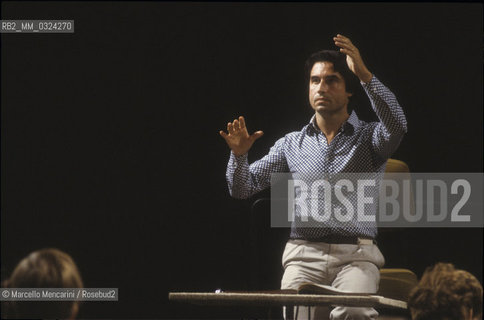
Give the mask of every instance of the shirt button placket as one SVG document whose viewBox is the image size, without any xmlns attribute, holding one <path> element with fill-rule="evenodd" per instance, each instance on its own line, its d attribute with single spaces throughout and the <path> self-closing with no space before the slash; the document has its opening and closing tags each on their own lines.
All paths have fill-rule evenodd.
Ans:
<svg viewBox="0 0 484 320">
<path fill-rule="evenodd" d="M 324 173 L 325 169 L 324 167 L 326 162 L 325 156 L 326 154 L 326 149 L 325 144 L 326 146 L 326 140 L 324 134 L 323 135 L 322 131 L 318 131 L 317 136 L 317 140 L 318 146 L 322 155 L 323 155 L 323 159 L 322 164 L 320 168 L 321 168 Z"/>
</svg>

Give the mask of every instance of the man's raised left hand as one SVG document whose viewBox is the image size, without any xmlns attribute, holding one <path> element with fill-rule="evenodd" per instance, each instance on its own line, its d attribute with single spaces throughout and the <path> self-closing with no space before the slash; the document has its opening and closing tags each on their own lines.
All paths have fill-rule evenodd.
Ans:
<svg viewBox="0 0 484 320">
<path fill-rule="evenodd" d="M 367 68 L 364 63 L 359 52 L 358 48 L 356 48 L 349 38 L 339 34 L 333 38 L 336 46 L 340 47 L 340 51 L 347 56 L 346 60 L 349 68 L 360 80 L 366 83 L 370 82 L 373 76 L 371 72 Z"/>
</svg>

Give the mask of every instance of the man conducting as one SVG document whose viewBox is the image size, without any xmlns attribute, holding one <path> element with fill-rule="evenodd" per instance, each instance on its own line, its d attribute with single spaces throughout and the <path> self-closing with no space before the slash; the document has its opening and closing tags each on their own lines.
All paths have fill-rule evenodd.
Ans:
<svg viewBox="0 0 484 320">
<path fill-rule="evenodd" d="M 393 93 L 380 82 L 366 67 L 358 50 L 347 37 L 339 34 L 332 39 L 340 51 L 323 50 L 312 54 L 305 63 L 309 78 L 309 103 L 316 113 L 301 131 L 289 133 L 277 141 L 266 156 L 248 165 L 247 154 L 255 140 L 263 135 L 262 130 L 248 135 L 244 118 L 240 117 L 227 125 L 227 132 L 219 131 L 231 150 L 227 171 L 227 180 L 231 196 L 245 199 L 270 186 L 271 174 L 284 172 L 312 174 L 336 173 L 372 173 L 383 174 L 388 159 L 397 148 L 407 129 L 405 116 Z M 379 282 L 379 269 L 384 265 L 384 259 L 374 240 L 377 234 L 376 223 L 359 222 L 355 220 L 345 224 L 336 226 L 329 221 L 314 228 L 304 228 L 293 225 L 282 258 L 284 273 L 281 283 L 281 289 L 297 289 L 300 284 L 307 282 L 332 286 L 340 291 L 376 293 Z M 357 85 L 362 86 L 369 98 L 379 121 L 369 123 L 359 120 L 354 110 L 349 113 L 348 105 Z M 379 313 L 372 308 L 337 307 L 330 311 L 329 319 L 376 319 Z M 312 319 L 324 319 L 327 308 L 297 308 L 297 318 L 307 319 L 309 312 Z"/>
</svg>

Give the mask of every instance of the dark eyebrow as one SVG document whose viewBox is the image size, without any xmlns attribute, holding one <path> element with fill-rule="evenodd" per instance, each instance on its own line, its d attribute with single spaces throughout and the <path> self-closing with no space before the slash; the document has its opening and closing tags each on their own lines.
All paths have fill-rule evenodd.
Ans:
<svg viewBox="0 0 484 320">
<path fill-rule="evenodd" d="M 330 80 L 338 79 L 340 78 L 336 75 L 327 75 L 329 76 L 325 76 L 324 78 Z"/>
</svg>

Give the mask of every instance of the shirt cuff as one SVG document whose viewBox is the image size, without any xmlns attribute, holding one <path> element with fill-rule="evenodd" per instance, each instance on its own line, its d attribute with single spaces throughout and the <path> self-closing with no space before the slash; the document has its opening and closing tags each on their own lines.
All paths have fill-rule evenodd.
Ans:
<svg viewBox="0 0 484 320">
<path fill-rule="evenodd" d="M 246 153 L 242 155 L 238 156 L 235 156 L 235 155 L 231 150 L 230 155 L 230 159 L 233 165 L 236 167 L 243 163 L 247 163 L 248 159 L 248 154 Z"/>
<path fill-rule="evenodd" d="M 360 84 L 364 87 L 368 89 L 375 86 L 379 81 L 373 73 L 373 75 L 370 81 L 371 82 L 366 83 L 360 80 Z"/>
</svg>

